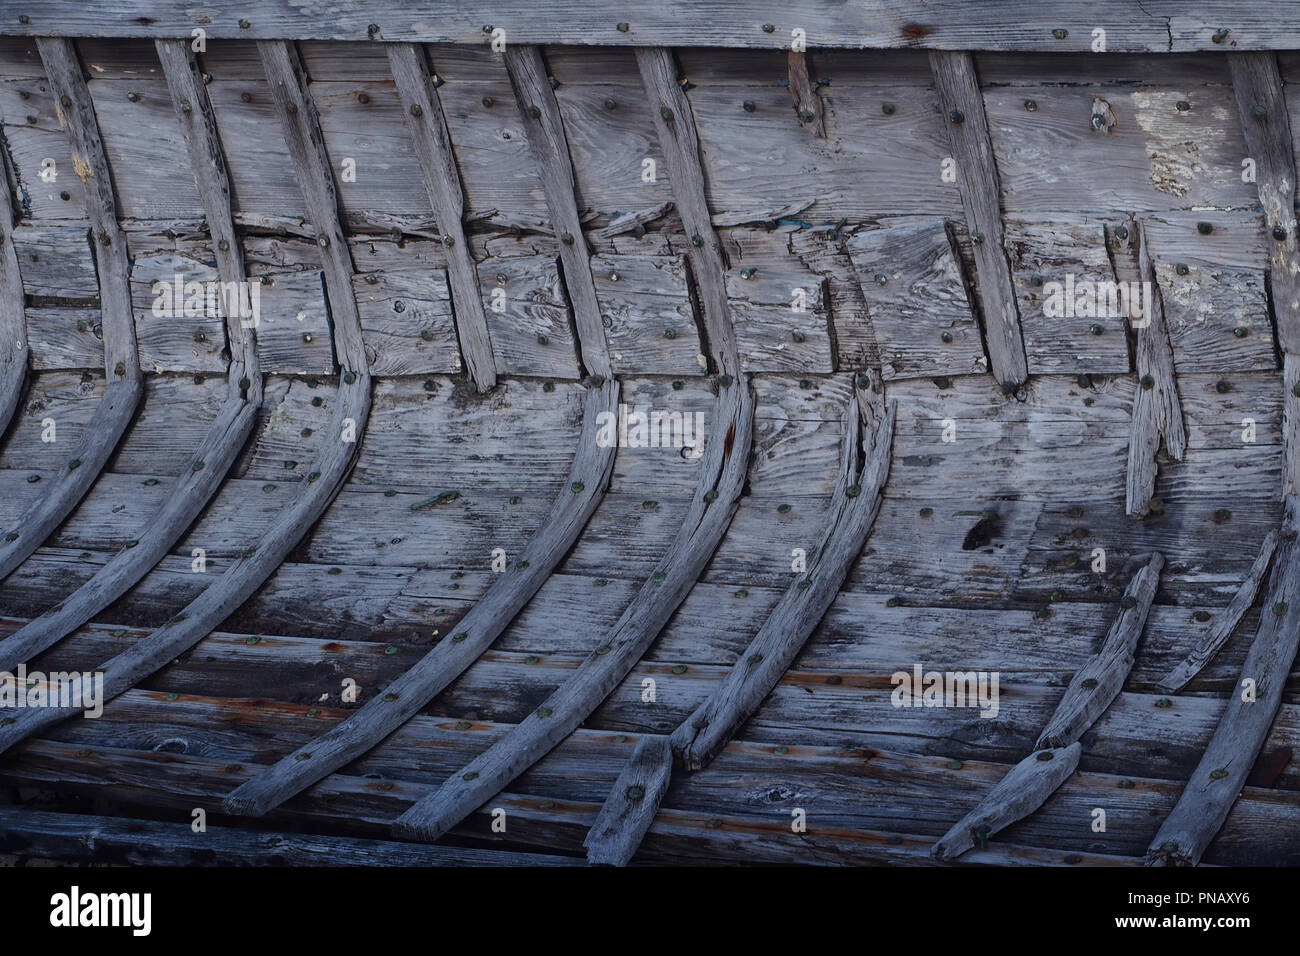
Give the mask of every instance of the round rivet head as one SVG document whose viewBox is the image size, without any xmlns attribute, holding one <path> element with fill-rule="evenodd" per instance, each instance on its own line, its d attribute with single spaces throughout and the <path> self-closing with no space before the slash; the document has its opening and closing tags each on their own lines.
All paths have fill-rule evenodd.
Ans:
<svg viewBox="0 0 1300 956">
<path fill-rule="evenodd" d="M 1199 221 L 1196 228 L 1199 234 L 1208 235 L 1212 233 L 1214 229 L 1213 224 L 1207 221 Z"/>
<path fill-rule="evenodd" d="M 1258 119 L 1266 118 L 1268 114 L 1267 108 L 1261 105 L 1254 105 L 1251 111 L 1252 116 Z"/>
<path fill-rule="evenodd" d="M 1094 128 L 1099 130 L 1105 128 L 1105 120 L 1103 116 L 1098 114 L 1093 115 L 1091 123 Z"/>
<path fill-rule="evenodd" d="M 62 107 L 66 109 L 71 108 L 72 104 L 71 98 L 66 95 L 62 95 L 60 101 Z"/>
<path fill-rule="evenodd" d="M 660 111 L 661 118 L 670 122 L 674 119 L 674 113 L 669 107 L 662 107 Z"/>
<path fill-rule="evenodd" d="M 1212 771 L 1209 775 L 1211 779 L 1218 780 L 1229 777 L 1229 773 L 1226 769 L 1220 768 Z"/>
<path fill-rule="evenodd" d="M 605 380 L 603 376 L 598 374 L 590 375 L 590 383 L 595 387 L 599 387 L 603 386 Z"/>
<path fill-rule="evenodd" d="M 1102 335 L 1104 331 L 1103 325 L 1094 322 L 1090 327 L 1091 334 L 1098 336 Z"/>
<path fill-rule="evenodd" d="M 249 20 L 241 18 L 238 23 L 240 29 L 249 29 L 251 25 Z"/>
<path fill-rule="evenodd" d="M 792 340 L 797 343 L 801 343 L 805 341 L 805 334 L 801 331 L 795 329 L 792 333 Z"/>
<path fill-rule="evenodd" d="M 1098 687 L 1098 681 L 1094 678 L 1087 678 L 1081 681 L 1081 686 L 1086 689 L 1092 689 Z"/>
<path fill-rule="evenodd" d="M 289 102 L 286 106 L 286 110 L 289 114 L 294 115 L 298 112 L 298 108 L 297 104 L 293 102 Z"/>
<path fill-rule="evenodd" d="M 703 237 L 697 234 L 692 237 L 692 245 L 698 248 L 703 247 L 704 243 Z"/>
<path fill-rule="evenodd" d="M 774 24 L 768 23 L 764 23 L 761 28 L 763 32 L 770 34 L 774 32 L 775 28 Z"/>
<path fill-rule="evenodd" d="M 230 246 L 228 240 L 223 239 L 218 241 L 218 246 L 219 250 L 224 251 L 228 251 Z"/>
<path fill-rule="evenodd" d="M 1058 40 L 1062 40 L 1068 37 L 1068 30 L 1061 28 L 1057 28 L 1052 31 L 1053 37 Z"/>
<path fill-rule="evenodd" d="M 1190 111 L 1192 105 L 1187 101 L 1184 100 L 1176 102 L 1175 106 L 1176 110 L 1181 113 L 1185 113 Z"/>
<path fill-rule="evenodd" d="M 1155 702 L 1154 706 L 1158 708 L 1164 709 L 1173 708 L 1173 702 L 1167 698 L 1160 698 Z"/>
<path fill-rule="evenodd" d="M 643 798 L 645 794 L 645 788 L 639 785 L 628 786 L 626 793 L 627 798 L 631 800 L 638 800 Z"/>
<path fill-rule="evenodd" d="M 624 33 L 628 33 L 630 28 L 629 24 L 625 22 L 621 22 L 616 24 L 616 28 L 618 32 Z"/>
<path fill-rule="evenodd" d="M 884 286 L 887 282 L 887 277 L 883 274 L 878 273 L 874 275 L 874 282 L 879 286 Z"/>
<path fill-rule="evenodd" d="M 1248 329 L 1244 326 L 1236 326 L 1233 330 L 1234 336 L 1240 338 L 1246 337 L 1248 334 Z"/>
<path fill-rule="evenodd" d="M 733 377 L 729 374 L 723 374 L 719 379 L 719 384 L 723 387 L 730 387 L 734 381 Z"/>
<path fill-rule="evenodd" d="M 1025 110 L 1031 112 L 1037 111 L 1038 105 L 1034 99 L 1026 99 L 1023 104 Z"/>
<path fill-rule="evenodd" d="M 779 505 L 777 509 L 778 513 L 784 514 L 789 513 L 791 509 L 791 505 L 784 503 Z"/>
<path fill-rule="evenodd" d="M 1277 241 L 1285 241 L 1287 237 L 1287 230 L 1281 226 L 1275 226 L 1272 230 L 1272 237 Z"/>
<path fill-rule="evenodd" d="M 677 334 L 675 330 L 670 328 L 664 330 L 664 337 L 667 339 L 675 339 Z"/>
<path fill-rule="evenodd" d="M 750 113 L 755 112 L 756 106 L 754 102 L 749 100 L 745 100 L 742 104 L 743 110 Z"/>
<path fill-rule="evenodd" d="M 893 115 L 896 111 L 896 105 L 891 102 L 884 102 L 881 106 L 882 113 L 885 115 Z"/>
<path fill-rule="evenodd" d="M 1129 234 L 1127 228 L 1124 226 L 1119 226 L 1114 229 L 1114 234 L 1118 239 L 1123 240 L 1127 239 Z"/>
<path fill-rule="evenodd" d="M 443 237 L 443 242 L 445 246 L 450 247 L 455 246 L 455 239 L 452 235 L 447 235 Z"/>
<path fill-rule="evenodd" d="M 133 91 L 127 93 L 127 97 L 130 102 L 138 102 L 140 98 L 139 94 Z"/>
<path fill-rule="evenodd" d="M 1151 513 L 1160 514 L 1164 512 L 1164 503 L 1162 498 L 1158 497 L 1152 497 L 1148 503 L 1148 509 Z"/>
<path fill-rule="evenodd" d="M 1137 607 L 1137 599 L 1131 595 L 1126 595 L 1121 599 L 1120 604 L 1121 608 L 1130 609 Z"/>
<path fill-rule="evenodd" d="M 1152 389 L 1154 387 L 1155 381 L 1153 376 L 1149 374 L 1144 374 L 1140 380 L 1140 384 L 1143 389 L 1148 390 Z"/>
<path fill-rule="evenodd" d="M 1049 761 L 1054 759 L 1054 754 L 1048 750 L 1037 752 L 1036 759 L 1040 761 Z"/>
<path fill-rule="evenodd" d="M 605 108 L 609 110 L 613 110 L 617 108 L 617 102 L 612 98 L 606 98 L 604 101 Z"/>
<path fill-rule="evenodd" d="M 1203 623 L 1209 621 L 1212 615 L 1207 611 L 1203 610 L 1199 610 L 1193 613 L 1193 618 L 1198 622 Z"/>
<path fill-rule="evenodd" d="M 380 30 L 378 25 L 373 23 L 368 25 L 367 30 L 367 34 L 372 38 L 379 34 Z"/>
<path fill-rule="evenodd" d="M 329 237 L 323 234 L 318 237 L 317 242 L 320 247 L 325 248 L 329 246 L 330 242 Z"/>
<path fill-rule="evenodd" d="M 20 24 L 26 25 L 30 23 L 30 17 L 27 15 L 20 15 L 18 18 Z"/>
<path fill-rule="evenodd" d="M 1232 514 L 1230 510 L 1226 508 L 1220 508 L 1215 511 L 1211 519 L 1217 524 L 1223 524 L 1230 520 L 1231 520 Z"/>
<path fill-rule="evenodd" d="M 1231 384 L 1225 380 L 1219 380 L 1215 386 L 1216 392 L 1220 394 L 1226 394 L 1232 390 Z"/>
<path fill-rule="evenodd" d="M 951 388 L 951 380 L 946 376 L 934 377 L 933 382 L 938 389 L 945 390 Z"/>
<path fill-rule="evenodd" d="M 717 500 L 718 494 L 716 490 L 711 489 L 705 493 L 704 498 L 705 502 L 711 503 Z"/>
<path fill-rule="evenodd" d="M 1288 611 L 1288 604 L 1285 602 L 1277 602 L 1272 606 L 1272 610 L 1275 616 L 1281 617 Z"/>
<path fill-rule="evenodd" d="M 351 384 L 355 383 L 357 377 L 355 372 L 349 371 L 344 374 L 343 379 L 346 384 Z"/>
<path fill-rule="evenodd" d="M 809 390 L 812 388 L 812 384 L 811 380 L 805 379 L 801 379 L 799 383 L 799 387 L 805 390 Z"/>
<path fill-rule="evenodd" d="M 949 120 L 955 124 L 959 124 L 964 122 L 965 117 L 962 111 L 955 109 L 949 112 Z"/>
<path fill-rule="evenodd" d="M 541 116 L 541 111 L 539 107 L 535 106 L 530 106 L 528 109 L 528 113 L 531 118 L 535 119 L 539 119 Z"/>
<path fill-rule="evenodd" d="M 947 331 L 942 332 L 940 337 L 942 342 L 946 344 L 951 344 L 954 340 L 952 333 Z"/>
<path fill-rule="evenodd" d="M 117 362 L 115 366 L 115 374 L 119 377 L 124 377 L 126 373 L 125 363 L 121 362 Z"/>
<path fill-rule="evenodd" d="M 574 242 L 574 238 L 571 233 L 566 232 L 561 235 L 561 241 L 566 245 L 572 245 Z"/>
</svg>

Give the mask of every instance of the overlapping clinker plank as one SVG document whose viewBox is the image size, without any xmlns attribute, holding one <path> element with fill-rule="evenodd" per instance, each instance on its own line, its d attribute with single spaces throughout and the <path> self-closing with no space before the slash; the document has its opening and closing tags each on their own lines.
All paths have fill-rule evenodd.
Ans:
<svg viewBox="0 0 1300 956">
<path fill-rule="evenodd" d="M 258 47 L 288 147 L 322 250 L 328 299 L 334 322 L 334 338 L 342 375 L 330 434 L 315 458 L 298 497 L 280 515 L 258 543 L 244 551 L 218 580 L 162 626 L 98 668 L 104 675 L 103 699 L 112 699 L 193 646 L 231 614 L 269 578 L 327 508 L 351 471 L 366 425 L 371 405 L 370 382 L 351 279 L 354 269 L 339 219 L 333 174 L 297 55 L 285 42 L 264 41 Z M 77 707 L 32 708 L 0 721 L 0 753 L 42 728 L 81 712 Z"/>
<path fill-rule="evenodd" d="M 319 738 L 297 749 L 264 773 L 243 784 L 228 796 L 224 807 L 231 813 L 260 816 L 345 764 L 367 752 L 412 717 L 485 652 L 536 593 L 571 548 L 604 496 L 613 466 L 614 448 L 598 442 L 599 422 L 618 411 L 620 384 L 608 376 L 610 367 L 588 254 L 574 245 L 582 237 L 573 189 L 573 175 L 558 109 L 535 48 L 510 52 L 507 63 L 541 172 L 544 194 L 558 232 L 575 240 L 562 246 L 566 282 L 574 306 L 575 322 L 583 360 L 593 374 L 585 405 L 582 430 L 568 479 L 545 520 L 509 570 L 501 575 L 446 639 L 349 718 Z M 414 96 L 422 114 L 432 101 L 417 94 L 430 83 L 421 66 L 420 51 L 414 49 L 389 55 L 399 87 L 408 86 L 406 97 Z"/>
<path fill-rule="evenodd" d="M 37 44 L 61 120 L 70 138 L 74 166 L 84 182 L 87 211 L 91 224 L 100 289 L 105 366 L 108 385 L 81 443 L 52 479 L 46 494 L 0 537 L 0 580 L 7 576 L 39 547 L 86 495 L 128 428 L 144 392 L 138 356 L 129 282 L 130 264 L 125 236 L 119 226 L 111 178 L 93 106 L 75 47 L 67 38 L 38 38 Z"/>
<path fill-rule="evenodd" d="M 865 542 L 879 510 L 882 490 L 889 471 L 894 415 L 880 398 L 882 386 L 876 377 L 874 391 L 854 394 L 846 411 L 840 469 L 823 535 L 806 573 L 793 582 L 739 659 L 710 695 L 670 737 L 670 747 L 638 749 L 632 761 L 647 778 L 662 779 L 661 791 L 666 788 L 674 755 L 688 769 L 699 770 L 721 751 L 777 684 L 835 598 Z M 657 813 L 658 801 L 647 799 L 644 784 L 626 784 L 621 776 L 586 841 L 589 862 L 623 866 L 629 862 Z"/>
<path fill-rule="evenodd" d="M 228 371 L 228 396 L 195 452 L 155 514 L 146 522 L 138 540 L 129 543 L 84 585 L 0 644 L 0 669 L 9 670 L 66 636 L 131 588 L 172 549 L 220 487 L 228 471 L 253 430 L 263 387 L 252 330 L 226 301 L 226 332 L 232 359 Z M 156 46 L 179 121 L 184 132 L 197 185 L 209 225 L 220 279 L 232 289 L 243 289 L 246 275 L 232 217 L 230 184 L 210 100 L 192 52 L 185 41 L 159 40 Z"/>
</svg>

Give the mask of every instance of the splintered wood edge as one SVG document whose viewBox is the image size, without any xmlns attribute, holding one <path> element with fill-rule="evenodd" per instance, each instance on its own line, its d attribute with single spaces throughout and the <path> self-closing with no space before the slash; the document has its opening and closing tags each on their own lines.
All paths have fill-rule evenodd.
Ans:
<svg viewBox="0 0 1300 956">
<path fill-rule="evenodd" d="M 660 735 L 649 735 L 641 737 L 582 843 L 588 849 L 587 860 L 592 865 L 626 866 L 635 854 L 644 836 L 653 822 L 668 788 L 672 771 L 672 751 L 667 737 Z"/>
</svg>

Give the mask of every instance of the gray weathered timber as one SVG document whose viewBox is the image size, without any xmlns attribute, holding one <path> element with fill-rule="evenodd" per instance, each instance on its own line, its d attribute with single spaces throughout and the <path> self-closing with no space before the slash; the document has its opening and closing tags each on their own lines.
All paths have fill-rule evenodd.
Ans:
<svg viewBox="0 0 1300 956">
<path fill-rule="evenodd" d="M 931 849 L 931 856 L 940 861 L 953 860 L 978 844 L 984 845 L 989 837 L 1038 810 L 1046 800 L 1076 770 L 1082 751 L 1082 744 L 1075 742 L 1065 746 L 1039 750 L 1020 761 L 988 794 L 977 807 L 959 820 Z"/>
<path fill-rule="evenodd" d="M 978 325 L 962 279 L 957 252 L 944 220 L 930 220 L 855 233 L 845 244 L 866 305 L 879 354 L 882 376 L 887 380 L 948 375 L 967 375 L 988 370 Z"/>
<path fill-rule="evenodd" d="M 1229 53 L 1227 59 L 1239 116 L 1249 155 L 1255 162 L 1256 183 L 1268 235 L 1272 299 L 1280 345 L 1286 354 L 1300 354 L 1300 246 L 1295 209 L 1296 189 L 1295 156 L 1287 105 L 1275 55 L 1271 53 Z M 1280 240 L 1272 233 L 1279 229 L 1283 234 Z"/>
<path fill-rule="evenodd" d="M 788 55 L 788 69 L 789 87 L 794 107 L 801 123 L 807 127 L 811 133 L 819 138 L 826 139 L 826 133 L 824 109 L 820 98 L 816 93 L 810 80 L 806 53 L 791 51 Z"/>
<path fill-rule="evenodd" d="M 874 395 L 860 391 L 850 402 L 844 421 L 844 439 L 839 475 L 822 537 L 805 573 L 792 583 L 754 638 L 710 696 L 670 737 L 676 760 L 689 770 L 699 770 L 715 757 L 778 683 L 834 600 L 867 539 L 881 504 L 881 492 L 889 472 L 895 413 L 878 397 L 881 389 L 877 379 Z"/>
<path fill-rule="evenodd" d="M 1278 534 L 1275 529 L 1265 537 L 1259 554 L 1229 605 L 1216 615 L 1212 627 L 1202 635 L 1184 659 L 1167 674 L 1157 685 L 1160 690 L 1170 694 L 1177 694 L 1205 667 L 1224 645 L 1253 604 L 1258 590 L 1268 570 L 1277 544 Z"/>
<path fill-rule="evenodd" d="M 333 321 L 335 357 L 344 370 L 366 375 L 368 370 L 357 305 L 352 290 L 353 264 L 338 212 L 337 189 L 318 120 L 316 108 L 307 91 L 305 75 L 296 53 L 286 43 L 258 41 L 258 50 L 312 224 L 316 230 L 316 242 L 320 248 L 327 295 Z M 358 424 L 358 440 L 362 430 Z"/>
<path fill-rule="evenodd" d="M 89 856 L 98 862 L 143 866 L 372 866 L 380 862 L 389 866 L 572 866 L 579 862 L 573 858 L 540 853 L 430 846 L 362 838 L 212 827 L 196 835 L 189 824 L 41 811 L 7 806 L 0 809 L 0 850 L 38 858 L 84 862 Z"/>
<path fill-rule="evenodd" d="M 1153 553 L 1149 560 L 1131 580 L 1120 603 L 1119 613 L 1106 635 L 1098 652 L 1086 661 L 1073 676 L 1056 710 L 1037 739 L 1036 749 L 1066 746 L 1077 741 L 1118 696 L 1133 665 L 1135 651 L 1156 593 L 1164 560 L 1161 554 Z"/>
<path fill-rule="evenodd" d="M 218 274 L 222 282 L 242 285 L 247 279 L 240 240 L 234 226 L 232 190 L 215 116 L 204 78 L 188 42 L 159 40 L 156 49 L 187 146 L 196 186 L 203 206 Z M 253 324 L 229 313 L 225 318 L 227 339 L 231 355 L 228 376 L 228 390 L 233 400 L 242 398 L 256 407 L 262 400 L 262 383 Z"/>
<path fill-rule="evenodd" d="M 349 718 L 231 793 L 224 805 L 230 813 L 260 816 L 340 767 L 367 752 L 412 717 L 486 651 L 501 632 L 538 591 L 570 549 L 605 493 L 614 459 L 614 447 L 602 447 L 597 440 L 602 413 L 617 414 L 620 390 L 617 381 L 610 379 L 588 391 L 581 435 L 566 487 L 554 501 L 549 516 L 513 564 L 458 623 L 455 631 Z"/>
<path fill-rule="evenodd" d="M 5 433 L 17 407 L 26 377 L 29 351 L 25 312 L 24 288 L 14 241 L 14 219 L 12 199 L 4 164 L 0 162 L 0 175 L 5 179 L 0 185 L 0 437 Z"/>
<path fill-rule="evenodd" d="M 645 833 L 653 822 L 668 788 L 672 767 L 672 751 L 667 737 L 660 735 L 646 735 L 641 738 L 620 774 L 584 841 L 588 862 L 593 865 L 625 866 L 634 855 Z"/>
<path fill-rule="evenodd" d="M 1151 283 L 1145 317 L 1132 319 L 1136 329 L 1136 370 L 1139 380 L 1133 401 L 1126 481 L 1126 513 L 1132 516 L 1147 515 L 1155 489 L 1158 470 L 1156 455 L 1162 445 L 1171 458 L 1181 461 L 1186 453 L 1187 442 L 1171 346 L 1164 316 L 1161 293 L 1157 285 L 1144 230 L 1136 221 L 1127 225 L 1127 237 L 1117 237 L 1115 248 L 1117 278 L 1124 281 L 1135 275 L 1138 281 Z"/>
<path fill-rule="evenodd" d="M 1288 495 L 1280 540 L 1256 634 L 1248 652 L 1237 684 L 1232 691 L 1212 737 L 1178 801 L 1150 844 L 1146 858 L 1147 865 L 1196 865 L 1221 828 L 1242 791 L 1278 713 L 1288 675 L 1300 647 L 1300 555 L 1298 551 L 1298 499 Z"/>
<path fill-rule="evenodd" d="M 1004 245 L 1004 231 L 1001 217 L 999 180 L 986 114 L 972 55 L 968 53 L 934 52 L 929 55 L 942 111 L 946 117 L 950 140 L 959 173 L 958 184 L 974 249 L 974 257 L 984 317 L 985 340 L 993 376 L 1009 393 L 1019 387 L 1028 376 L 1025 350 L 1008 259 Z"/>
<path fill-rule="evenodd" d="M 1283 404 L 1282 425 L 1283 447 L 1283 497 L 1300 493 L 1300 356 L 1288 354 L 1283 356 Z"/>
<path fill-rule="evenodd" d="M 634 667 L 694 585 L 731 522 L 742 493 L 752 445 L 754 403 L 747 380 L 734 381 L 720 385 L 696 490 L 680 529 L 669 548 L 612 629 L 563 684 L 508 734 L 404 813 L 393 825 L 397 835 L 434 842 L 503 788 L 580 726 Z"/>
<path fill-rule="evenodd" d="M 673 187 L 674 200 L 687 237 L 687 252 L 698 287 L 709 351 L 719 373 L 735 376 L 741 372 L 735 329 L 730 318 L 725 281 L 726 262 L 708 208 L 696 126 L 690 104 L 678 81 L 676 66 L 670 49 L 637 47 L 636 52 L 637 63 L 651 106 L 655 126 Z"/>
<path fill-rule="evenodd" d="M 24 292 L 31 296 L 92 301 L 98 299 L 99 289 L 92 247 L 85 222 L 75 226 L 34 226 L 25 222 L 13 228 L 12 239 L 20 262 Z"/>
<path fill-rule="evenodd" d="M 204 24 L 210 39 L 283 38 L 353 40 L 373 39 L 485 44 L 484 23 L 502 28 L 512 42 L 581 45 L 645 45 L 716 46 L 782 50 L 790 46 L 792 24 L 806 28 L 809 45 L 853 49 L 921 48 L 1089 53 L 1093 27 L 1106 23 L 1109 52 L 1222 51 L 1215 8 L 1203 5 L 1203 12 L 1169 0 L 1134 5 L 1123 0 L 1098 0 L 1084 8 L 1047 6 L 1027 0 L 976 6 L 954 0 L 928 4 L 923 12 L 907 0 L 877 0 L 849 5 L 822 0 L 800 4 L 794 24 L 790 4 L 781 0 L 727 0 L 706 6 L 674 0 L 634 8 L 627 31 L 619 30 L 618 14 L 604 0 L 567 0 L 539 16 L 536 6 L 522 0 L 456 0 L 452 3 L 420 0 L 397 9 L 383 0 L 360 0 L 343 8 L 326 0 L 273 0 L 254 9 L 230 2 L 208 4 Z M 0 26 L 2 35 L 147 36 L 187 37 L 197 22 L 195 8 L 184 0 L 132 1 L 108 16 L 73 0 L 51 0 L 32 12 L 26 24 L 11 16 Z M 1300 46 L 1292 4 L 1253 2 L 1232 6 L 1232 40 L 1239 49 L 1290 49 Z M 768 33 L 763 24 L 778 25 Z"/>
<path fill-rule="evenodd" d="M 46 493 L 5 535 L 0 550 L 0 580 L 7 576 L 41 544 L 86 495 L 129 426 L 143 392 L 129 284 L 130 265 L 126 240 L 118 223 L 111 179 L 95 116 L 75 48 L 69 39 L 38 39 L 37 44 L 71 144 L 73 164 L 85 186 L 99 276 L 105 368 L 109 385 L 95 415 L 92 427 Z"/>
<path fill-rule="evenodd" d="M 215 421 L 157 512 L 148 520 L 138 540 L 132 540 L 80 588 L 0 644 L 0 669 L 11 670 L 67 635 L 109 605 L 139 581 L 170 550 L 222 484 L 228 470 L 251 433 L 256 419 L 256 406 L 237 397 L 227 399 Z"/>
<path fill-rule="evenodd" d="M 431 204 L 447 250 L 448 279 L 456 312 L 456 328 L 467 371 L 482 392 L 495 387 L 496 369 L 476 268 L 464 230 L 464 196 L 439 95 L 432 82 L 426 55 L 422 47 L 411 44 L 396 44 L 387 47 L 390 68 L 403 105 Z"/>
<path fill-rule="evenodd" d="M 522 122 L 527 133 L 556 235 L 560 240 L 559 253 L 572 305 L 580 356 L 584 367 L 591 375 L 608 376 L 612 374 L 589 255 L 576 203 L 573 168 L 559 107 L 550 84 L 540 50 L 534 46 L 521 46 L 512 42 L 507 45 L 504 57 Z"/>
<path fill-rule="evenodd" d="M 662 374 L 699 376 L 707 373 L 699 361 L 702 348 L 692 306 L 684 256 L 614 255 L 595 255 L 590 262 L 609 346 L 611 366 L 619 374 Z"/>
</svg>

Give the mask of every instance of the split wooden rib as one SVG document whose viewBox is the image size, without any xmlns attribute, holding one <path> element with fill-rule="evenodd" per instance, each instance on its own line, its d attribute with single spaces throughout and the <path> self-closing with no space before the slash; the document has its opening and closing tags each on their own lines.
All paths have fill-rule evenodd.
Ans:
<svg viewBox="0 0 1300 956">
<path fill-rule="evenodd" d="M 959 187 L 974 248 L 976 271 L 984 312 L 986 342 L 992 376 L 1008 391 L 1015 391 L 1029 375 L 1010 265 L 1003 245 L 1004 235 L 1001 216 L 999 180 L 985 110 L 971 53 L 942 51 L 930 53 L 931 67 L 959 173 Z"/>
<path fill-rule="evenodd" d="M 795 110 L 799 117 L 800 122 L 819 138 L 826 139 L 824 107 L 811 82 L 805 53 L 791 51 L 788 55 L 788 75 L 789 87 Z"/>
<path fill-rule="evenodd" d="M 1133 221 L 1127 227 L 1127 236 L 1115 238 L 1115 271 L 1120 282 L 1133 280 L 1146 283 L 1151 293 L 1146 299 L 1146 316 L 1132 319 L 1136 329 L 1136 363 L 1138 385 L 1133 404 L 1126 482 L 1126 511 L 1130 516 L 1148 515 L 1154 494 L 1158 470 L 1156 456 L 1162 444 L 1171 458 L 1181 461 L 1186 451 L 1186 437 L 1170 342 L 1160 292 L 1157 286 L 1144 227 Z"/>
<path fill-rule="evenodd" d="M 1246 782 L 1279 711 L 1287 679 L 1300 648 L 1300 518 L 1297 497 L 1288 496 L 1281 537 L 1256 635 L 1213 735 L 1180 798 L 1150 844 L 1146 860 L 1148 866 L 1195 865 L 1220 830 Z"/>
<path fill-rule="evenodd" d="M 0 669 L 9 670 L 62 639 L 125 593 L 165 556 L 215 494 L 252 431 L 262 390 L 252 329 L 245 326 L 236 311 L 227 306 L 226 329 L 232 357 L 228 373 L 228 398 L 158 511 L 147 522 L 138 540 L 130 543 L 74 593 L 0 643 Z M 198 190 L 207 216 L 220 278 L 230 288 L 243 289 L 246 276 L 231 213 L 229 181 L 211 105 L 196 62 L 186 42 L 164 40 L 157 43 L 159 57 L 186 140 Z"/>
<path fill-rule="evenodd" d="M 19 403 L 26 376 L 29 351 L 25 318 L 25 297 L 13 235 L 14 220 L 12 199 L 4 164 L 0 163 L 0 239 L 0 437 L 6 432 Z"/>
<path fill-rule="evenodd" d="M 563 685 L 507 735 L 399 817 L 393 828 L 398 835 L 435 841 L 507 785 L 582 724 L 636 664 L 696 582 L 730 524 L 744 487 L 752 443 L 754 399 L 747 381 L 736 379 L 740 364 L 728 310 L 719 241 L 709 221 L 694 122 L 669 51 L 637 49 L 637 57 L 644 84 L 656 110 L 655 123 L 674 187 L 674 198 L 691 242 L 713 359 L 722 371 L 698 484 L 683 525 L 649 577 L 610 632 Z"/>
<path fill-rule="evenodd" d="M 565 278 L 575 310 L 575 322 L 584 362 L 605 372 L 594 374 L 584 410 L 582 431 L 567 482 L 543 523 L 508 573 L 499 578 L 460 623 L 455 632 L 348 719 L 233 791 L 224 803 L 229 813 L 262 815 L 343 765 L 368 751 L 412 717 L 483 654 L 536 593 L 566 555 L 603 498 L 613 467 L 615 447 L 602 447 L 597 437 L 604 415 L 616 415 L 621 391 L 617 380 L 603 378 L 610 368 L 589 259 L 584 251 L 566 259 Z M 542 169 L 543 187 L 559 233 L 567 222 L 578 228 L 571 162 L 563 136 L 558 108 L 540 108 L 530 131 L 534 154 Z M 547 99 L 555 107 L 552 89 L 537 84 L 536 60 L 525 53 L 520 55 L 524 66 L 512 66 L 522 114 Z"/>
<path fill-rule="evenodd" d="M 463 228 L 464 198 L 439 93 L 433 83 L 424 48 L 411 44 L 397 44 L 387 47 L 389 65 L 404 109 L 427 190 L 446 250 L 447 272 L 455 313 L 456 330 L 468 373 L 481 392 L 495 387 L 497 372 L 475 264 Z"/>
<path fill-rule="evenodd" d="M 329 436 L 316 457 L 299 495 L 279 516 L 258 544 L 245 550 L 218 580 L 163 626 L 98 668 L 104 672 L 104 700 L 118 696 L 194 645 L 232 613 L 269 578 L 327 508 L 349 475 L 365 430 L 371 405 L 370 383 L 351 280 L 352 262 L 339 220 L 334 181 L 318 123 L 296 55 L 282 42 L 259 42 L 259 50 L 295 168 L 322 250 L 328 300 L 334 321 L 334 339 L 342 372 Z M 76 708 L 49 708 L 25 711 L 7 724 L 0 722 L 0 753 L 42 728 L 80 712 Z"/>
<path fill-rule="evenodd" d="M 940 860 L 952 860 L 995 833 L 1035 812 L 1076 769 L 1082 750 L 1079 739 L 1117 697 L 1133 665 L 1135 651 L 1157 590 L 1164 558 L 1155 552 L 1130 582 L 1120 603 L 1120 612 L 1104 639 L 1101 648 L 1076 672 L 1062 698 L 1035 745 L 1035 751 L 1018 763 L 973 810 L 962 817 L 931 849 L 931 855 Z"/>
<path fill-rule="evenodd" d="M 1230 602 L 1216 617 L 1213 625 L 1189 653 L 1157 686 L 1165 693 L 1175 694 L 1182 690 L 1213 658 L 1231 635 L 1254 602 L 1257 592 L 1267 573 L 1275 551 L 1278 539 L 1278 531 L 1270 531 L 1264 540 L 1260 552 L 1239 589 Z"/>
<path fill-rule="evenodd" d="M 41 38 L 36 41 L 62 121 L 68 132 L 75 164 L 80 163 L 84 173 L 86 203 L 92 229 L 99 280 L 107 388 L 80 444 L 52 480 L 52 486 L 0 539 L 0 580 L 9 575 L 46 540 L 87 494 L 126 431 L 144 392 L 137 352 L 134 321 L 129 284 L 130 264 L 125 237 L 119 226 L 111 179 L 94 111 L 73 42 L 63 38 Z"/>
<path fill-rule="evenodd" d="M 640 740 L 620 774 L 584 841 L 588 862 L 593 865 L 623 866 L 631 859 L 659 809 L 671 779 L 672 753 L 668 738 L 661 735 L 647 735 Z"/>
<path fill-rule="evenodd" d="M 654 751 L 662 765 L 652 772 L 647 768 L 651 755 L 635 752 L 624 775 L 662 777 L 662 789 L 667 789 L 673 756 L 687 769 L 699 770 L 718 754 L 775 687 L 830 606 L 867 539 L 879 509 L 883 487 L 888 474 L 895 413 L 892 407 L 883 412 L 882 387 L 877 377 L 872 393 L 855 393 L 845 414 L 841 464 L 825 530 L 806 573 L 792 584 L 738 660 L 705 701 L 674 731 L 664 752 Z M 642 801 L 637 790 L 630 792 L 620 776 L 586 842 L 589 862 L 621 866 L 629 863 L 654 818 L 659 802 Z"/>
</svg>

